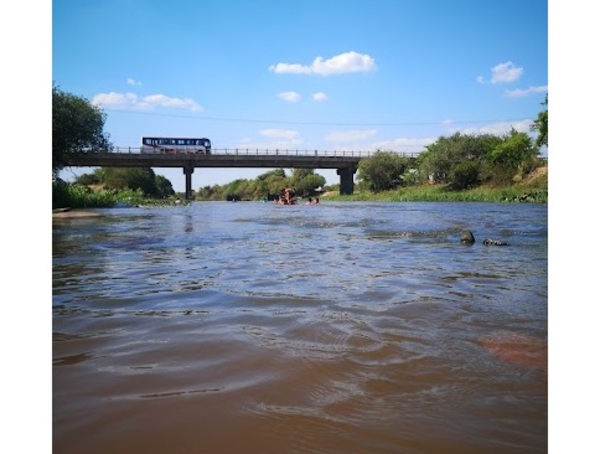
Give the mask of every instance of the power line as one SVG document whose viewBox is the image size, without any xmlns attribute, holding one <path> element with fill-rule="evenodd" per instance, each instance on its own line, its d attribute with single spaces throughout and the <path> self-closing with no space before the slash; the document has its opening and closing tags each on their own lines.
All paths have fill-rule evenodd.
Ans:
<svg viewBox="0 0 600 454">
<path fill-rule="evenodd" d="M 444 121 L 426 122 L 403 122 L 381 123 L 355 123 L 333 122 L 319 122 L 297 121 L 274 120 L 262 119 L 246 119 L 238 118 L 216 117 L 161 113 L 147 112 L 113 109 L 108 109 L 108 111 L 127 114 L 179 118 L 192 119 L 206 121 L 236 122 L 239 123 L 266 123 L 275 124 L 298 125 L 333 126 L 421 126 L 441 125 L 445 124 Z M 525 121 L 531 119 L 527 118 L 518 118 L 520 119 L 486 120 L 468 120 L 452 121 L 446 125 L 467 124 L 504 123 Z"/>
</svg>

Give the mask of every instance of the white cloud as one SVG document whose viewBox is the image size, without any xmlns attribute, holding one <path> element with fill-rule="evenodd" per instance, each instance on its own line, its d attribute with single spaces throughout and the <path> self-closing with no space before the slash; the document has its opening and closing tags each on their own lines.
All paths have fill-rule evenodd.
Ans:
<svg viewBox="0 0 600 454">
<path fill-rule="evenodd" d="M 492 73 L 491 84 L 503 83 L 510 83 L 515 81 L 519 79 L 523 73 L 523 68 L 519 68 L 514 65 L 511 61 L 509 61 L 497 65 L 491 69 Z"/>
<path fill-rule="evenodd" d="M 375 130 L 348 130 L 346 131 L 340 131 L 334 132 L 325 136 L 324 140 L 328 142 L 350 142 L 363 141 L 375 135 L 378 132 Z"/>
<path fill-rule="evenodd" d="M 259 135 L 265 137 L 274 138 L 285 139 L 289 140 L 297 138 L 299 135 L 298 131 L 293 130 L 277 129 L 267 129 L 259 131 Z"/>
<path fill-rule="evenodd" d="M 126 81 L 128 85 L 137 86 L 141 86 L 142 84 L 141 82 L 136 80 L 132 78 L 127 78 L 127 81 Z"/>
<path fill-rule="evenodd" d="M 327 99 L 327 95 L 325 93 L 321 92 L 317 92 L 313 94 L 312 97 L 314 101 L 319 102 Z"/>
<path fill-rule="evenodd" d="M 430 144 L 436 142 L 437 138 L 410 138 L 404 137 L 386 140 L 381 140 L 370 142 L 365 142 L 378 134 L 378 130 L 350 130 L 331 133 L 324 138 L 325 142 L 334 143 L 333 149 L 342 149 L 346 151 L 374 151 L 378 150 L 393 151 L 401 153 L 418 153 L 424 150 L 425 146 Z"/>
<path fill-rule="evenodd" d="M 338 74 L 360 72 L 370 72 L 376 69 L 375 61 L 372 57 L 366 54 L 360 54 L 354 51 L 343 53 L 326 60 L 322 57 L 317 57 L 313 60 L 312 64 L 308 66 L 296 63 L 278 63 L 270 66 L 269 70 L 277 74 L 316 74 L 324 76 L 334 74 Z"/>
<path fill-rule="evenodd" d="M 283 100 L 289 102 L 297 102 L 301 99 L 301 95 L 298 93 L 293 91 L 289 91 L 287 92 L 283 92 L 278 94 L 278 97 Z"/>
<path fill-rule="evenodd" d="M 305 147 L 304 140 L 300 137 L 300 133 L 296 130 L 284 129 L 275 129 L 265 129 L 257 131 L 260 138 L 245 137 L 238 140 L 236 146 L 237 148 L 251 150 L 299 150 Z"/>
<path fill-rule="evenodd" d="M 125 93 L 112 92 L 108 93 L 100 93 L 94 96 L 91 104 L 103 107 L 122 108 L 128 108 L 136 110 L 151 110 L 157 107 L 163 107 L 177 109 L 188 110 L 193 112 L 202 111 L 203 109 L 197 102 L 189 98 L 180 99 L 182 98 L 169 97 L 162 94 L 157 94 L 141 97 L 131 92 Z"/>
<path fill-rule="evenodd" d="M 437 141 L 437 138 L 395 138 L 397 139 L 387 140 L 371 143 L 371 148 L 378 150 L 387 150 L 409 153 L 417 153 L 422 151 L 428 145 Z"/>
<path fill-rule="evenodd" d="M 548 85 L 542 86 L 532 86 L 526 89 L 522 89 L 506 90 L 505 93 L 507 97 L 511 97 L 516 98 L 524 97 L 539 93 L 544 93 L 548 91 Z"/>
<path fill-rule="evenodd" d="M 133 93 L 123 93 L 111 92 L 109 93 L 101 93 L 94 96 L 91 102 L 94 105 L 102 107 L 135 107 L 138 101 L 138 97 Z"/>
<path fill-rule="evenodd" d="M 269 70 L 277 74 L 311 74 L 312 72 L 310 67 L 299 64 L 278 63 L 270 66 Z"/>
<path fill-rule="evenodd" d="M 490 134 L 501 136 L 510 132 L 513 127 L 518 132 L 529 133 L 532 120 L 527 119 L 514 122 L 499 122 L 476 127 L 458 128 L 452 130 L 452 132 L 459 132 L 467 135 Z"/>
<path fill-rule="evenodd" d="M 338 140 L 340 141 L 326 148 L 329 150 L 342 150 L 348 152 L 357 151 L 369 151 L 374 152 L 378 150 L 388 151 L 392 151 L 400 153 L 421 153 L 427 145 L 436 142 L 437 138 L 400 138 L 385 140 L 381 140 L 364 143 L 364 139 L 368 138 L 377 133 L 377 131 L 370 130 L 364 135 L 358 134 L 355 141 L 352 142 L 353 137 L 352 133 L 357 131 L 349 131 L 344 137 L 343 133 L 334 133 L 341 135 L 338 137 L 332 134 L 325 138 L 326 141 Z"/>
<path fill-rule="evenodd" d="M 239 141 L 237 147 L 241 149 L 256 150 L 298 150 L 303 149 L 304 141 L 298 137 L 293 139 L 288 139 L 259 141 L 247 138 Z"/>
<path fill-rule="evenodd" d="M 478 76 L 476 79 L 477 82 L 481 84 L 485 84 L 486 82 L 485 78 L 482 76 Z"/>
<path fill-rule="evenodd" d="M 150 106 L 159 106 L 163 107 L 181 109 L 195 111 L 201 110 L 200 106 L 193 100 L 188 98 L 183 99 L 170 97 L 162 94 L 157 94 L 153 95 L 150 95 L 142 98 L 142 102 Z"/>
</svg>

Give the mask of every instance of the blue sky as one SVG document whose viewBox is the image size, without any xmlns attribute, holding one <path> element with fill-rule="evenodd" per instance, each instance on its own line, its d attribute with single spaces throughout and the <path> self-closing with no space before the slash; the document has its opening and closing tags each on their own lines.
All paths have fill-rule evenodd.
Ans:
<svg viewBox="0 0 600 454">
<path fill-rule="evenodd" d="M 210 137 L 214 148 L 270 148 L 312 150 L 390 150 L 418 153 L 429 143 L 458 131 L 465 133 L 526 131 L 541 109 L 548 87 L 548 5 L 546 0 L 514 0 L 492 1 L 470 0 L 308 0 L 291 2 L 275 0 L 236 1 L 218 0 L 187 1 L 111 0 L 95 1 L 55 0 L 52 4 L 52 79 L 65 91 L 87 98 L 107 113 L 105 128 L 115 146 L 137 147 L 143 135 Z M 238 178 L 253 178 L 269 169 L 195 169 L 192 188 L 231 182 Z M 167 176 L 177 191 L 184 191 L 185 180 L 181 169 L 155 169 L 156 173 Z M 339 182 L 334 170 L 317 170 L 332 184 Z M 72 179 L 73 169 L 62 173 L 63 178 Z M 76 175 L 91 169 L 77 169 Z"/>
</svg>

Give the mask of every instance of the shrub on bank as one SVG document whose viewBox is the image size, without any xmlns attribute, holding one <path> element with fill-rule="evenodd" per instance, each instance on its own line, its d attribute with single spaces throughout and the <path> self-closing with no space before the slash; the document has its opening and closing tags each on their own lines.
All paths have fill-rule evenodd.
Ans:
<svg viewBox="0 0 600 454">
<path fill-rule="evenodd" d="M 105 208 L 114 206 L 116 201 L 113 194 L 105 190 L 101 190 L 96 192 L 86 186 L 68 183 L 61 180 L 58 180 L 53 183 L 52 208 L 59 208 L 67 207 L 76 208 L 90 208 L 94 207 Z"/>
<path fill-rule="evenodd" d="M 52 208 L 59 208 L 69 207 L 74 208 L 109 208 L 115 206 L 116 202 L 121 202 L 131 205 L 138 205 L 143 203 L 144 199 L 143 193 L 140 189 L 134 190 L 128 189 L 117 191 L 103 189 L 95 191 L 86 186 L 77 184 L 70 183 L 60 180 L 56 180 L 53 184 Z"/>
<path fill-rule="evenodd" d="M 321 199 L 333 201 L 373 201 L 396 202 L 493 202 L 502 203 L 507 202 L 516 203 L 548 203 L 548 189 L 543 189 L 514 186 L 501 188 L 479 187 L 462 191 L 452 191 L 441 185 L 422 186 L 402 188 L 398 190 L 375 193 L 367 191 L 358 191 L 351 195 L 327 194 Z"/>
</svg>

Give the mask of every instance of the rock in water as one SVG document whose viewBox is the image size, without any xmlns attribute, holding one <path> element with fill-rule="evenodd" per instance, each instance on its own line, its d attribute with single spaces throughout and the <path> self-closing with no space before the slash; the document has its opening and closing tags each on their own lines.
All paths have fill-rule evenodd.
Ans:
<svg viewBox="0 0 600 454">
<path fill-rule="evenodd" d="M 498 240 L 491 238 L 487 238 L 483 240 L 483 244 L 487 246 L 491 245 L 496 246 L 507 246 L 508 244 L 509 243 L 499 240 Z"/>
<path fill-rule="evenodd" d="M 462 231 L 460 235 L 460 239 L 461 243 L 469 245 L 471 245 L 475 243 L 475 239 L 473 233 L 470 231 Z"/>
</svg>

